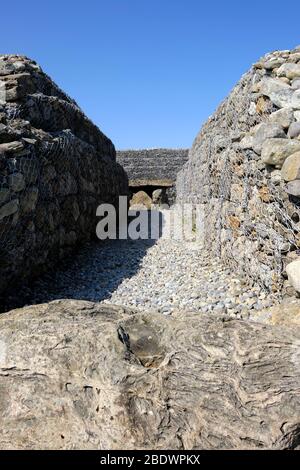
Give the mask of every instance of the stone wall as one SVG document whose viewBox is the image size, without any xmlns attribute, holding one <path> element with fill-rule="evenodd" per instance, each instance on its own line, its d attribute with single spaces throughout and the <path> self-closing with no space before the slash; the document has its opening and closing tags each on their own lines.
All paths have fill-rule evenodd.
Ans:
<svg viewBox="0 0 300 470">
<path fill-rule="evenodd" d="M 189 160 L 178 176 L 177 183 L 177 194 L 178 202 L 191 202 L 203 204 L 205 215 L 204 234 L 205 246 L 212 254 L 220 257 L 237 272 L 260 284 L 270 291 L 280 290 L 285 282 L 283 276 L 286 264 L 296 257 L 300 246 L 299 228 L 300 212 L 300 64 L 300 47 L 290 51 L 276 51 L 265 56 L 246 73 L 227 98 L 207 121 L 196 138 L 190 153 Z"/>
<path fill-rule="evenodd" d="M 124 170 L 116 163 L 115 149 L 112 143 L 82 112 L 75 102 L 60 90 L 35 62 L 20 56 L 0 56 L 0 271 L 0 293 L 13 281 L 35 275 L 67 253 L 78 243 L 88 239 L 95 233 L 96 219 L 96 207 L 102 202 L 116 202 L 119 194 L 128 194 L 128 181 Z"/>
<path fill-rule="evenodd" d="M 117 160 L 124 168 L 128 175 L 129 181 L 129 185 L 134 187 L 145 186 L 172 186 L 175 182 L 178 173 L 188 158 L 188 149 L 149 149 L 147 150 L 133 150 L 117 151 Z"/>
</svg>

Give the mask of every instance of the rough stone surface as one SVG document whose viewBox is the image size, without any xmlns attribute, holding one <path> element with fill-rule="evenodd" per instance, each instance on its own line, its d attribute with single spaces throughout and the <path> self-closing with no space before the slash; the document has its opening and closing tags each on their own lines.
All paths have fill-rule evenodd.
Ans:
<svg viewBox="0 0 300 470">
<path fill-rule="evenodd" d="M 299 294 L 300 292 L 300 258 L 287 265 L 286 270 L 290 282 L 294 288 Z"/>
<path fill-rule="evenodd" d="M 300 179 L 300 152 L 296 152 L 290 156 L 286 159 L 281 170 L 281 174 L 284 180 L 287 181 L 292 181 L 298 179 Z"/>
<path fill-rule="evenodd" d="M 12 56 L 0 56 L 0 84 L 5 93 L 0 106 L 1 123 L 0 136 L 0 293 L 11 281 L 32 275 L 36 275 L 56 260 L 62 257 L 76 245 L 94 234 L 97 221 L 95 215 L 97 206 L 102 202 L 116 203 L 119 194 L 128 194 L 127 178 L 122 168 L 116 162 L 115 150 L 112 143 L 82 112 L 75 102 L 62 92 L 40 68 L 36 63 L 24 57 Z"/>
<path fill-rule="evenodd" d="M 269 291 L 281 290 L 284 281 L 283 272 L 284 264 L 288 253 L 298 250 L 300 245 L 299 226 L 300 215 L 299 204 L 300 189 L 298 180 L 287 185 L 275 167 L 281 168 L 284 161 L 290 155 L 300 150 L 300 141 L 291 134 L 278 138 L 268 138 L 268 134 L 261 131 L 258 148 L 256 147 L 255 136 L 257 129 L 272 129 L 271 125 L 276 124 L 286 131 L 293 121 L 298 119 L 299 90 L 292 89 L 290 80 L 287 76 L 277 77 L 279 63 L 282 71 L 287 69 L 284 64 L 294 64 L 289 70 L 295 69 L 297 49 L 292 51 L 275 51 L 260 59 L 242 78 L 227 98 L 205 124 L 196 138 L 189 154 L 189 159 L 179 174 L 177 180 L 177 203 L 188 202 L 202 205 L 204 212 L 204 238 L 207 249 L 211 251 L 213 256 L 218 256 L 232 269 L 264 287 Z M 291 184 L 293 191 L 288 190 Z M 261 149 L 262 155 L 258 155 Z"/>
<path fill-rule="evenodd" d="M 300 330 L 226 319 L 221 316 L 200 315 L 184 311 L 167 317 L 151 312 L 137 313 L 133 310 L 84 302 L 59 301 L 45 305 L 35 306 L 3 314 L 0 319 L 0 449 L 7 449 L 273 449 L 298 449 L 300 440 L 300 379 L 299 372 L 300 350 Z"/>
<path fill-rule="evenodd" d="M 300 89 L 300 78 L 297 78 L 293 80 L 291 84 L 291 87 L 294 89 Z"/>
<path fill-rule="evenodd" d="M 293 94 L 291 100 L 291 105 L 295 110 L 299 110 L 300 108 L 300 89 L 297 89 Z"/>
<path fill-rule="evenodd" d="M 256 127 L 257 129 L 253 138 L 252 147 L 257 154 L 261 154 L 263 144 L 267 139 L 276 138 L 286 138 L 286 135 L 281 125 L 270 123 L 262 123 Z"/>
<path fill-rule="evenodd" d="M 161 204 L 159 203 L 163 202 L 163 190 L 161 189 L 156 189 L 158 190 L 154 190 L 152 194 L 152 200 L 154 204 Z"/>
<path fill-rule="evenodd" d="M 293 90 L 289 87 L 290 88 L 281 91 L 277 93 L 275 92 L 271 94 L 270 93 L 270 98 L 274 105 L 278 106 L 278 108 L 291 107 L 298 110 L 296 102 L 293 101 L 294 94 Z"/>
<path fill-rule="evenodd" d="M 277 72 L 277 74 L 280 78 L 280 76 L 284 76 L 292 80 L 300 77 L 300 64 L 290 63 L 285 63 L 281 65 Z"/>
<path fill-rule="evenodd" d="M 266 322 L 270 324 L 277 325 L 283 325 L 291 327 L 300 327 L 300 299 L 291 298 L 287 298 L 279 305 L 272 306 L 272 307 L 253 314 L 253 320 Z"/>
<path fill-rule="evenodd" d="M 131 209 L 135 209 L 142 208 L 151 209 L 152 204 L 152 200 L 150 196 L 148 196 L 148 194 L 143 191 L 137 191 L 139 192 L 135 193 L 130 201 L 130 207 Z"/>
<path fill-rule="evenodd" d="M 283 164 L 287 157 L 296 152 L 300 150 L 300 141 L 296 141 L 292 140 L 286 141 L 286 139 L 276 138 L 272 139 L 268 139 L 263 143 L 261 156 L 264 163 L 269 165 L 273 165 L 277 168 L 281 168 Z"/>
<path fill-rule="evenodd" d="M 287 193 L 292 196 L 294 196 L 298 198 L 300 197 L 300 180 L 295 180 L 287 183 L 286 188 L 285 188 Z"/>
<path fill-rule="evenodd" d="M 275 112 L 270 115 L 270 122 L 274 123 L 282 127 L 283 129 L 287 129 L 292 124 L 295 119 L 294 116 L 294 112 L 292 108 L 282 108 Z"/>
<path fill-rule="evenodd" d="M 291 138 L 295 138 L 299 136 L 300 136 L 300 122 L 295 122 L 291 124 L 288 131 L 288 136 Z"/>
<path fill-rule="evenodd" d="M 289 85 L 276 78 L 273 78 L 266 76 L 264 77 L 263 77 L 260 83 L 259 89 L 262 94 L 269 97 L 274 93 L 279 93 L 283 91 L 284 90 L 288 90 L 290 89 Z"/>
</svg>

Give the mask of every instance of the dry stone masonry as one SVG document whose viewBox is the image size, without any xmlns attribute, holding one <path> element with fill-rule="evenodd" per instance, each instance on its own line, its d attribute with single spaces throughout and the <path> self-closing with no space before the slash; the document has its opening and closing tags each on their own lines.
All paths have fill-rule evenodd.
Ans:
<svg viewBox="0 0 300 470">
<path fill-rule="evenodd" d="M 0 258 L 0 293 L 13 280 L 36 274 L 71 250 L 78 243 L 88 239 L 95 232 L 96 218 L 96 207 L 102 202 L 116 202 L 119 194 L 127 194 L 128 190 L 126 175 L 120 165 L 116 163 L 115 150 L 112 143 L 82 112 L 75 102 L 58 88 L 36 63 L 23 56 L 0 56 Z"/>
<path fill-rule="evenodd" d="M 129 180 L 129 185 L 133 194 L 143 190 L 152 198 L 154 203 L 160 202 L 173 204 L 175 197 L 175 187 L 176 178 L 178 173 L 186 162 L 188 158 L 188 149 L 150 149 L 146 150 L 133 150 L 117 151 L 117 160 L 124 168 L 127 173 Z M 156 191 L 160 191 L 159 195 Z"/>
<path fill-rule="evenodd" d="M 246 276 L 249 281 L 257 282 L 269 291 L 280 291 L 284 284 L 285 266 L 298 257 L 300 245 L 300 78 L 300 47 L 290 51 L 276 51 L 261 58 L 242 78 L 227 98 L 203 127 L 194 142 L 188 162 L 178 176 L 177 183 L 178 201 L 203 204 L 205 211 L 205 238 L 206 246 L 236 271 Z M 299 262 L 293 270 L 298 266 L 297 276 L 300 277 Z"/>
</svg>

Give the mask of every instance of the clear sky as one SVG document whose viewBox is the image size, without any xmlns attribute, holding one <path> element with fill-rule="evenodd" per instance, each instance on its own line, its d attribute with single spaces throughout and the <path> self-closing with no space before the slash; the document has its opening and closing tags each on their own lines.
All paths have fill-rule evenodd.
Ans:
<svg viewBox="0 0 300 470">
<path fill-rule="evenodd" d="M 117 148 L 190 147 L 201 125 L 226 95 L 245 71 L 262 55 L 271 50 L 292 48 L 300 44 L 300 1 L 254 0 L 249 1 L 153 0 L 53 0 L 46 2 L 31 0 L 1 1 L 0 10 L 0 37 L 1 53 L 20 53 L 35 59 L 52 78 L 70 95 L 75 99 L 84 111 L 113 141 Z"/>
</svg>

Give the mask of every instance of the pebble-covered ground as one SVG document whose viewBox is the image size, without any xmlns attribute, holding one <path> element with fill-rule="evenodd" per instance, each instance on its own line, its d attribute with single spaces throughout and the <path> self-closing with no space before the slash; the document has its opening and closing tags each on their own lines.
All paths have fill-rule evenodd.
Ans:
<svg viewBox="0 0 300 470">
<path fill-rule="evenodd" d="M 251 311 L 259 311 L 274 304 L 276 299 L 269 296 L 259 288 L 246 286 L 241 279 L 232 276 L 231 271 L 221 266 L 218 260 L 211 260 L 209 256 L 203 253 L 196 244 L 172 240 L 160 240 L 148 249 L 145 257 L 141 260 L 139 270 L 130 279 L 125 279 L 105 302 L 131 306 L 143 309 L 154 309 L 169 315 L 174 309 L 193 310 L 205 312 L 225 313 L 247 318 L 251 315 Z"/>
<path fill-rule="evenodd" d="M 209 256 L 203 253 L 196 244 L 182 241 L 161 239 L 157 241 L 145 240 L 132 241 L 120 240 L 90 243 L 83 248 L 77 256 L 67 262 L 55 272 L 42 277 L 30 287 L 24 287 L 18 294 L 19 305 L 47 302 L 62 298 L 69 298 L 94 301 L 102 301 L 150 310 L 154 309 L 168 315 L 177 309 L 193 310 L 205 312 L 222 312 L 242 318 L 249 318 L 251 312 L 258 311 L 273 304 L 275 300 L 257 287 L 246 286 L 243 281 L 233 276 L 229 270 L 221 266 L 219 260 L 211 260 Z M 9 308 L 14 306 L 15 299 L 11 298 Z"/>
</svg>

